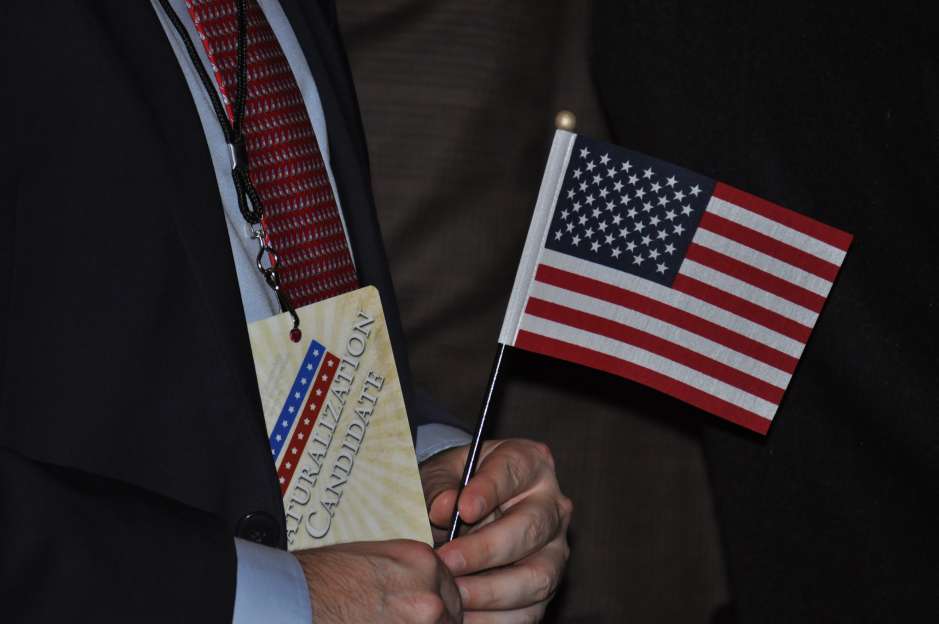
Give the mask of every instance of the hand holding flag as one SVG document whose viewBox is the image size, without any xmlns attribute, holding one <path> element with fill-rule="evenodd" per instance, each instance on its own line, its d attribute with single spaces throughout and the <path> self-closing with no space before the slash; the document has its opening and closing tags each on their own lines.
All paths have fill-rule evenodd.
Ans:
<svg viewBox="0 0 939 624">
<path fill-rule="evenodd" d="M 474 474 L 483 446 L 488 410 L 507 345 L 575 362 L 643 383 L 759 433 L 766 434 L 851 242 L 850 235 L 701 175 L 631 151 L 559 130 L 554 140 L 499 340 L 498 350 L 472 445 L 467 451 L 460 488 L 432 504 L 432 516 L 454 505 L 449 537 L 452 543 L 461 527 L 460 507 L 471 508 L 460 496 Z M 533 550 L 557 573 L 567 556 L 565 536 L 571 505 L 558 491 L 551 466 L 548 505 L 531 497 L 530 508 L 543 511 L 555 504 L 564 522 Z M 513 533 L 503 517 L 497 531 L 482 529 L 473 537 L 460 537 L 462 551 L 494 552 L 483 540 L 503 542 Z M 507 585 L 493 576 L 475 590 L 505 593 Z M 458 546 L 446 545 L 440 553 L 457 560 Z M 485 565 L 515 568 L 498 559 Z M 460 587 L 467 592 L 475 581 L 466 581 Z M 462 563 L 453 569 L 457 575 L 465 571 Z M 544 600 L 528 608 L 543 610 Z"/>
</svg>

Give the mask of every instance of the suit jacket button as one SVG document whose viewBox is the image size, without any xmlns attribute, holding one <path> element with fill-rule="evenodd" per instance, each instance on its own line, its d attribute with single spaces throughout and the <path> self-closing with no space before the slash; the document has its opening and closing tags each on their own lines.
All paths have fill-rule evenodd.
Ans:
<svg viewBox="0 0 939 624">
<path fill-rule="evenodd" d="M 274 517 L 267 513 L 262 511 L 258 511 L 245 514 L 239 520 L 236 526 L 236 536 L 240 538 L 271 547 L 278 547 L 280 540 L 280 528 Z"/>
</svg>

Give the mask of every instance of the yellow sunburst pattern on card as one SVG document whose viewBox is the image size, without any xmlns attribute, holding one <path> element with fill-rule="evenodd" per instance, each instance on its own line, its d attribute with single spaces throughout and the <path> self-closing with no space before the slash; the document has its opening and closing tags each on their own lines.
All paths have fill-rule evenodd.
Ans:
<svg viewBox="0 0 939 624">
<path fill-rule="evenodd" d="M 403 398 L 378 292 L 374 287 L 367 287 L 298 309 L 303 338 L 297 344 L 290 340 L 291 319 L 287 313 L 249 324 L 248 328 L 271 450 L 283 496 L 290 551 L 355 541 L 403 538 L 433 543 Z"/>
</svg>

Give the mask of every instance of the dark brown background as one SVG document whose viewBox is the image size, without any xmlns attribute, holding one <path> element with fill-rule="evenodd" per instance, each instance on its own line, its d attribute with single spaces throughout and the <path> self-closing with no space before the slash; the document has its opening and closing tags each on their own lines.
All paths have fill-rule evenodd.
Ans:
<svg viewBox="0 0 939 624">
<path fill-rule="evenodd" d="M 599 139 L 608 137 L 587 64 L 590 1 L 361 0 L 337 3 L 367 132 L 378 209 L 398 294 L 417 383 L 471 428 L 483 390 L 553 132 L 553 115 L 563 107 L 577 112 L 579 131 Z M 707 622 L 716 607 L 728 600 L 706 472 L 695 430 L 700 416 L 653 392 L 638 390 L 627 382 L 517 351 L 509 358 L 493 437 L 524 436 L 546 440 L 555 451 L 561 484 L 577 505 L 572 533 L 573 551 L 566 582 L 552 608 L 551 619 L 562 622 Z"/>
</svg>

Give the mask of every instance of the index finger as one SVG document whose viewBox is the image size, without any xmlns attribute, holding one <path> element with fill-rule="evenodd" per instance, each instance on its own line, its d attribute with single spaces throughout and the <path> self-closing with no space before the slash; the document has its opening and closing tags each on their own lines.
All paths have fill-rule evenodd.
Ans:
<svg viewBox="0 0 939 624">
<path fill-rule="evenodd" d="M 552 540 L 565 525 L 566 520 L 563 502 L 546 493 L 533 494 L 511 508 L 499 519 L 440 547 L 438 553 L 453 574 L 460 576 L 511 564 L 539 550 Z"/>
<path fill-rule="evenodd" d="M 553 479 L 553 461 L 546 445 L 526 440 L 510 440 L 500 444 L 484 457 L 477 471 L 464 489 L 459 501 L 461 517 L 468 523 L 476 523 L 500 507 L 531 488 L 547 476 Z"/>
</svg>

